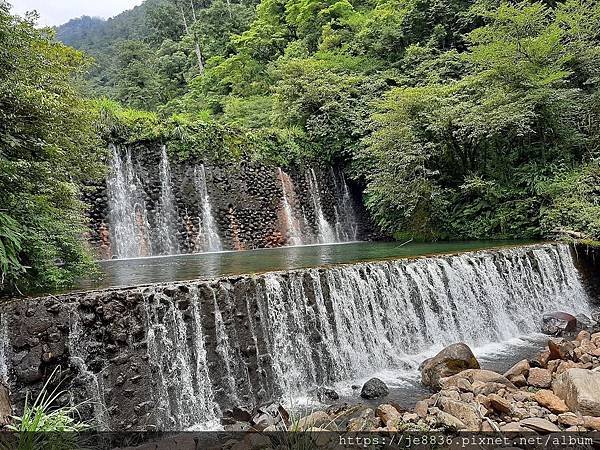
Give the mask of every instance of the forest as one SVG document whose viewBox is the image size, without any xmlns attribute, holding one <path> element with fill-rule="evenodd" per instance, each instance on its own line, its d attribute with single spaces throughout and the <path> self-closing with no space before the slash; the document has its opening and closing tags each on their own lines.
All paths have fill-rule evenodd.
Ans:
<svg viewBox="0 0 600 450">
<path fill-rule="evenodd" d="M 23 18 L 11 14 L 8 2 L 0 0 L 0 291 L 19 291 L 34 287 L 65 286 L 94 267 L 83 238 L 85 226 L 81 193 L 90 179 L 103 176 L 107 140 L 130 142 L 158 137 L 173 143 L 172 152 L 200 152 L 212 158 L 237 158 L 240 154 L 285 165 L 332 164 L 344 167 L 347 175 L 364 187 L 365 204 L 380 230 L 399 239 L 541 239 L 567 235 L 590 240 L 600 240 L 600 4 L 592 0 L 537 1 L 467 0 L 261 0 L 258 4 L 250 0 L 146 0 L 142 5 L 108 20 L 81 17 L 54 29 L 37 27 L 35 13 Z"/>
</svg>

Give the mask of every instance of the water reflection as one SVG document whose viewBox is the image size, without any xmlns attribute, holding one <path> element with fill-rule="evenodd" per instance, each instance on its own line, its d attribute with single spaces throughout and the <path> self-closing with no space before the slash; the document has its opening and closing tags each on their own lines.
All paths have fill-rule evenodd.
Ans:
<svg viewBox="0 0 600 450">
<path fill-rule="evenodd" d="M 243 251 L 234 251 L 103 261 L 99 263 L 102 274 L 101 280 L 81 280 L 78 289 L 103 288 L 146 284 L 162 282 L 212 278 L 222 276 L 256 273 L 338 264 L 455 252 L 522 244 L 527 242 L 503 241 L 464 241 L 462 242 L 415 243 L 401 245 L 396 242 L 360 242 L 289 247 Z"/>
</svg>

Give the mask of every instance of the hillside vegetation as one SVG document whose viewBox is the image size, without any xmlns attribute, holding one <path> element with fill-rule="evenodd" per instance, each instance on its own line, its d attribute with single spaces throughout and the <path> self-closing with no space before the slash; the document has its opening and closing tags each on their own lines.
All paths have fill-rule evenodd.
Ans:
<svg viewBox="0 0 600 450">
<path fill-rule="evenodd" d="M 257 156 L 284 163 L 339 163 L 365 187 L 365 201 L 376 222 L 388 233 L 428 239 L 507 238 L 541 238 L 563 233 L 594 239 L 600 239 L 600 5 L 594 0 L 537 1 L 461 0 L 275 0 L 247 1 L 150 0 L 108 21 L 83 17 L 57 28 L 55 38 L 90 55 L 94 60 L 83 83 L 78 75 L 88 62 L 79 54 L 62 68 L 60 83 L 75 99 L 61 106 L 64 136 L 36 136 L 63 153 L 78 139 L 94 140 L 71 107 L 83 97 L 108 97 L 92 105 L 101 135 L 126 140 L 181 137 L 178 153 L 194 148 L 205 133 L 243 137 L 245 148 L 257 148 Z M 72 49 L 52 43 L 47 31 L 25 31 L 44 43 L 26 50 L 28 59 L 49 47 L 53 58 Z M 11 247 L 10 230 L 22 230 L 24 219 L 3 207 L 5 224 L 0 236 L 6 247 Z M 3 99 L 27 98 L 23 93 L 7 94 L 15 68 L 2 72 Z M 6 32 L 31 25 L 9 16 L 4 7 L 1 21 Z M 28 250 L 19 251 L 16 261 L 32 259 Z M 35 69 L 56 75 L 53 64 Z M 2 149 L 2 157 L 14 163 L 14 156 Z"/>
</svg>

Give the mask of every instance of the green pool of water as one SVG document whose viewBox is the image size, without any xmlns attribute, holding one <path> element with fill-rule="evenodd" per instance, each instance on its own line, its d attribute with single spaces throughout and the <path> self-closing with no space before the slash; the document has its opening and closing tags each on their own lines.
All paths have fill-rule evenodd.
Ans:
<svg viewBox="0 0 600 450">
<path fill-rule="evenodd" d="M 87 289 L 106 288 L 195 279 L 207 279 L 216 277 L 323 266 L 428 255 L 460 252 L 526 244 L 532 242 L 498 241 L 462 241 L 456 242 L 415 243 L 402 244 L 398 242 L 362 242 L 291 247 L 245 251 L 225 252 L 104 261 L 100 262 L 101 278 L 97 280 L 82 280 L 76 290 Z"/>
</svg>

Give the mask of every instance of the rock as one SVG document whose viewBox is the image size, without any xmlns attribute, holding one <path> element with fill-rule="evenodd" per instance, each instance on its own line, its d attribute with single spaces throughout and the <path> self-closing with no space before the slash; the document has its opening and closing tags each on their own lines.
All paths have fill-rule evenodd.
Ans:
<svg viewBox="0 0 600 450">
<path fill-rule="evenodd" d="M 325 403 L 330 401 L 334 401 L 339 399 L 339 394 L 334 390 L 329 388 L 323 387 L 321 387 L 316 390 L 316 396 L 320 403 Z"/>
<path fill-rule="evenodd" d="M 588 331 L 584 330 L 583 330 L 579 332 L 575 339 L 577 341 L 581 342 L 585 340 L 589 340 L 591 339 L 591 335 Z"/>
<path fill-rule="evenodd" d="M 427 416 L 428 410 L 429 405 L 427 401 L 423 400 L 416 402 L 416 404 L 414 410 L 416 414 L 423 418 Z"/>
<path fill-rule="evenodd" d="M 557 432 L 561 432 L 560 428 L 548 420 L 536 417 L 522 419 L 519 423 L 521 426 L 537 432 L 548 433 Z"/>
<path fill-rule="evenodd" d="M 252 418 L 251 413 L 243 409 L 236 407 L 232 408 L 234 409 L 227 410 L 223 412 L 224 417 L 230 418 L 236 421 L 243 422 L 249 422 Z"/>
<path fill-rule="evenodd" d="M 549 360 L 564 360 L 573 358 L 573 352 L 576 346 L 573 342 L 564 339 L 556 340 L 550 339 L 548 342 L 548 348 L 550 352 Z"/>
<path fill-rule="evenodd" d="M 292 424 L 292 431 L 303 431 L 316 426 L 320 427 L 324 426 L 328 426 L 331 421 L 331 419 L 327 413 L 323 411 L 315 411 L 309 415 L 302 418 L 298 420 L 297 424 Z"/>
<path fill-rule="evenodd" d="M 591 429 L 595 431 L 600 431 L 600 417 L 582 416 L 583 426 L 589 429 Z"/>
<path fill-rule="evenodd" d="M 555 395 L 551 390 L 542 389 L 537 391 L 533 397 L 533 399 L 540 405 L 546 408 L 552 412 L 558 414 L 564 413 L 568 411 L 568 408 L 564 401 Z"/>
<path fill-rule="evenodd" d="M 348 421 L 347 431 L 352 432 L 369 431 L 373 429 L 381 427 L 381 420 L 377 417 L 356 417 L 358 418 L 353 418 Z"/>
<path fill-rule="evenodd" d="M 573 368 L 567 370 L 555 379 L 552 387 L 555 394 L 565 402 L 572 411 L 591 416 L 600 416 L 600 373 L 584 369 Z"/>
<path fill-rule="evenodd" d="M 10 423 L 13 413 L 9 393 L 9 389 L 0 380 L 0 430 L 4 426 Z"/>
<path fill-rule="evenodd" d="M 506 372 L 502 375 L 509 380 L 514 377 L 520 376 L 522 375 L 527 376 L 530 368 L 530 365 L 528 360 L 525 359 L 520 361 L 513 366 Z"/>
<path fill-rule="evenodd" d="M 487 397 L 489 401 L 491 407 L 495 410 L 500 413 L 511 414 L 511 406 L 509 401 L 502 397 L 496 394 L 492 393 Z"/>
<path fill-rule="evenodd" d="M 486 395 L 484 392 L 475 392 L 480 388 L 488 384 L 496 389 L 489 392 L 497 392 L 498 389 L 503 388 L 516 389 L 513 383 L 509 381 L 506 377 L 490 370 L 478 369 L 467 369 L 455 375 L 445 378 L 440 379 L 440 386 L 445 389 L 457 388 L 461 383 L 460 379 L 465 379 L 471 383 L 473 393 L 477 395 L 480 393 Z"/>
<path fill-rule="evenodd" d="M 575 362 L 571 361 L 561 361 L 558 366 L 555 372 L 557 376 L 572 368 L 579 368 L 579 364 Z"/>
<path fill-rule="evenodd" d="M 503 432 L 521 432 L 530 431 L 529 429 L 522 427 L 519 423 L 515 422 L 511 422 L 504 425 L 500 426 L 500 431 Z"/>
<path fill-rule="evenodd" d="M 527 385 L 527 381 L 525 377 L 525 375 L 519 375 L 511 378 L 510 381 L 517 387 L 522 387 Z"/>
<path fill-rule="evenodd" d="M 531 367 L 544 368 L 546 368 L 550 357 L 550 352 L 551 351 L 548 350 L 541 352 L 537 357 L 529 361 Z"/>
<path fill-rule="evenodd" d="M 542 332 L 546 334 L 555 335 L 560 335 L 566 332 L 575 331 L 577 326 L 577 319 L 573 315 L 563 312 L 554 312 L 552 313 L 544 314 L 542 318 Z"/>
<path fill-rule="evenodd" d="M 360 396 L 366 399 L 374 399 L 382 397 L 387 396 L 389 392 L 387 385 L 383 381 L 378 378 L 372 378 L 363 385 Z"/>
<path fill-rule="evenodd" d="M 541 388 L 547 388 L 551 386 L 552 380 L 552 376 L 551 372 L 546 369 L 538 368 L 531 368 L 527 379 L 527 383 L 531 386 Z"/>
<path fill-rule="evenodd" d="M 463 343 L 456 343 L 445 348 L 432 358 L 425 361 L 420 367 L 422 383 L 426 386 L 436 389 L 440 389 L 440 379 L 449 377 L 467 369 L 479 369 L 480 365 L 469 347 Z"/>
<path fill-rule="evenodd" d="M 419 415 L 418 415 L 414 413 L 407 412 L 402 415 L 402 421 L 407 423 L 412 422 L 417 422 L 419 419 Z"/>
<path fill-rule="evenodd" d="M 271 404 L 264 405 L 258 408 L 256 413 L 252 418 L 250 422 L 251 424 L 256 430 L 261 431 L 268 427 L 268 426 L 281 424 L 282 422 L 287 425 L 289 422 L 289 413 L 279 403 L 269 403 Z"/>
<path fill-rule="evenodd" d="M 461 430 L 467 428 L 461 420 L 450 414 L 440 410 L 437 410 L 435 417 L 435 421 L 437 425 L 440 425 L 447 429 L 456 430 Z"/>
<path fill-rule="evenodd" d="M 568 413 L 559 414 L 558 417 L 558 422 L 563 425 L 572 426 L 579 426 L 583 424 L 583 420 L 582 417 L 576 414 L 571 412 L 566 412 Z"/>
<path fill-rule="evenodd" d="M 398 410 L 394 406 L 387 404 L 382 404 L 377 407 L 375 411 L 375 415 L 380 418 L 382 422 L 386 425 L 393 420 L 400 420 L 402 416 Z"/>
<path fill-rule="evenodd" d="M 471 431 L 479 431 L 482 419 L 481 418 L 474 406 L 463 402 L 454 400 L 447 398 L 440 398 L 440 404 L 442 411 L 448 413 L 457 418 Z"/>
<path fill-rule="evenodd" d="M 230 448 L 233 450 L 257 450 L 267 448 L 272 448 L 273 444 L 270 439 L 266 436 L 259 433 L 247 433 L 243 440 Z"/>
</svg>

